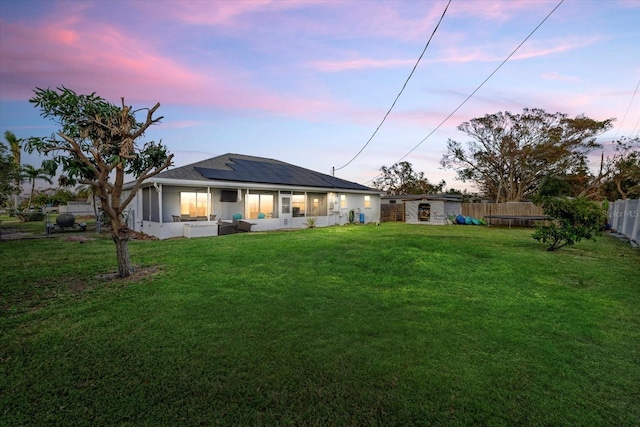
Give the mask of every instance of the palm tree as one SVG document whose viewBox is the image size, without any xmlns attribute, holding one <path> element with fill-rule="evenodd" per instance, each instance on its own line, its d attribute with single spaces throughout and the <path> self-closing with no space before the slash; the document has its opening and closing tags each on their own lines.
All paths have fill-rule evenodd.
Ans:
<svg viewBox="0 0 640 427">
<path fill-rule="evenodd" d="M 27 209 L 30 209 L 31 205 L 32 197 L 35 190 L 35 182 L 38 180 L 42 180 L 46 181 L 50 184 L 53 184 L 53 181 L 51 180 L 51 176 L 45 169 L 41 168 L 37 169 L 30 165 L 24 164 L 21 170 L 21 176 L 22 180 L 26 180 L 31 183 L 31 192 L 29 197 L 29 201 Z"/>
<path fill-rule="evenodd" d="M 22 145 L 23 139 L 17 138 L 15 134 L 10 131 L 6 131 L 4 135 L 7 142 L 12 153 L 12 157 L 18 171 L 21 169 L 21 157 Z M 19 176 L 16 180 L 15 184 L 18 190 L 18 193 L 14 195 L 14 207 L 17 208 L 20 194 L 21 190 L 21 180 Z"/>
</svg>

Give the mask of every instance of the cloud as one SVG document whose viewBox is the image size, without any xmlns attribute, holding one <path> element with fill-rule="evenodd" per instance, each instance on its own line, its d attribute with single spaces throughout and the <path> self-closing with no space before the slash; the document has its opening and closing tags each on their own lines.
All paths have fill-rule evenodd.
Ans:
<svg viewBox="0 0 640 427">
<path fill-rule="evenodd" d="M 471 1 L 458 4 L 450 10 L 452 14 L 458 16 L 471 16 L 477 19 L 478 17 L 493 21 L 500 21 L 504 22 L 510 20 L 516 15 L 529 11 L 539 11 L 542 3 L 538 0 L 530 0 L 508 1 L 500 0 L 486 1 Z M 550 9 L 556 5 L 551 2 Z"/>
<path fill-rule="evenodd" d="M 434 25 L 444 9 L 445 3 L 426 3 L 420 4 L 412 2 L 408 5 L 398 2 L 362 2 L 311 0 L 260 0 L 262 1 L 170 2 L 162 2 L 157 5 L 154 13 L 158 19 L 168 16 L 187 25 L 197 25 L 215 28 L 238 37 L 242 34 L 252 37 L 262 34 L 288 38 L 293 41 L 302 35 L 338 39 L 371 38 L 388 38 L 406 40 L 422 39 L 433 30 Z"/>
<path fill-rule="evenodd" d="M 366 59 L 353 59 L 355 60 L 335 61 L 315 61 L 308 64 L 318 71 L 325 72 L 332 72 L 352 70 L 360 69 L 379 68 L 388 68 L 411 65 L 415 64 L 415 59 L 388 59 L 384 60 Z"/>
<path fill-rule="evenodd" d="M 2 99 L 7 100 L 24 100 L 31 96 L 35 87 L 53 87 L 66 86 L 80 93 L 96 92 L 101 96 L 114 102 L 124 95 L 128 103 L 135 102 L 192 105 L 214 108 L 254 110 L 284 115 L 306 116 L 310 113 L 325 113 L 333 107 L 331 101 L 277 93 L 256 85 L 244 75 L 206 67 L 192 68 L 166 55 L 161 54 L 149 43 L 115 27 L 78 16 L 73 16 L 54 24 L 26 25 L 22 22 L 1 22 L 0 37 L 0 55 L 3 59 L 3 66 L 0 72 L 2 83 Z"/>
<path fill-rule="evenodd" d="M 176 20 L 187 25 L 196 25 L 218 27 L 245 27 L 256 19 L 257 15 L 273 15 L 283 12 L 308 8 L 323 4 L 323 0 L 289 0 L 285 1 L 271 0 L 253 0 L 249 1 L 181 1 L 159 2 L 154 5 L 154 12 L 156 17 L 161 19 L 170 16 L 172 20 Z M 146 10 L 147 2 L 138 2 L 138 8 Z"/>
<path fill-rule="evenodd" d="M 633 9 L 640 8 L 640 0 L 618 0 L 618 4 L 624 8 Z"/>
<path fill-rule="evenodd" d="M 461 48 L 453 48 L 445 49 L 440 57 L 428 61 L 431 62 L 460 63 L 473 62 L 496 62 L 504 60 L 518 45 L 514 40 L 512 45 L 507 45 L 504 41 L 500 47 L 494 44 L 490 46 L 465 46 L 462 53 Z M 556 39 L 552 39 L 541 42 L 529 42 L 520 47 L 509 60 L 522 60 L 552 55 L 586 47 L 597 43 L 601 39 L 594 37 L 589 38 L 577 38 L 560 40 Z M 502 52 L 500 56 L 496 55 L 496 52 Z"/>
<path fill-rule="evenodd" d="M 581 80 L 580 79 L 574 76 L 568 76 L 560 74 L 554 71 L 550 72 L 544 73 L 540 76 L 544 79 L 556 81 L 567 82 L 578 82 Z"/>
<path fill-rule="evenodd" d="M 206 124 L 204 121 L 192 120 L 170 120 L 172 121 L 163 122 L 163 128 L 166 129 L 173 128 L 175 129 L 190 128 Z"/>
<path fill-rule="evenodd" d="M 430 58 L 426 58 L 422 61 L 429 63 L 458 63 L 481 62 L 498 62 L 504 60 L 511 51 L 517 46 L 514 41 L 514 46 L 507 46 L 504 42 L 502 48 L 498 48 L 494 45 L 488 46 L 471 46 L 448 48 L 434 54 Z M 307 64 L 314 69 L 321 72 L 336 72 L 366 69 L 378 69 L 410 66 L 415 64 L 416 59 L 401 59 L 397 58 L 385 59 L 358 58 L 358 59 L 312 61 Z M 548 40 L 544 42 L 531 43 L 523 45 L 510 59 L 511 61 L 518 60 L 523 60 L 552 55 L 589 46 L 597 43 L 600 39 L 594 37 L 586 39 L 558 40 Z M 503 56 L 497 56 L 495 52 L 503 52 Z M 550 74 L 547 78 L 553 78 Z"/>
</svg>

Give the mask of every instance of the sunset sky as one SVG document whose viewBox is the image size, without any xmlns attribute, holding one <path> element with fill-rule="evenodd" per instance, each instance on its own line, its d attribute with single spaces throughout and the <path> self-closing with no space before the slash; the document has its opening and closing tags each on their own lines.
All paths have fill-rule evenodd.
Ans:
<svg viewBox="0 0 640 427">
<path fill-rule="evenodd" d="M 57 130 L 28 101 L 35 88 L 66 86 L 80 93 L 95 93 L 116 104 L 122 97 L 135 108 L 150 107 L 160 101 L 163 122 L 147 133 L 146 140 L 162 140 L 175 155 L 176 167 L 229 152 L 272 158 L 328 174 L 337 167 L 336 176 L 367 185 L 382 167 L 404 159 L 434 183 L 445 178 L 448 188 L 468 188 L 439 166 L 448 139 L 467 141 L 468 137 L 455 128 L 462 122 L 494 112 L 536 108 L 599 119 L 616 118 L 613 129 L 599 139 L 604 143 L 623 136 L 636 136 L 640 131 L 640 0 L 565 0 L 501 68 L 438 131 L 432 132 L 511 54 L 560 1 L 452 1 L 436 33 L 399 100 L 374 138 L 356 159 L 344 167 L 364 146 L 380 123 L 411 72 L 446 7 L 448 1 L 314 1 L 310 0 L 258 1 L 58 1 L 0 0 L 0 132 L 13 131 L 18 137 L 45 136 Z M 41 158 L 24 155 L 24 162 L 39 166 Z"/>
</svg>

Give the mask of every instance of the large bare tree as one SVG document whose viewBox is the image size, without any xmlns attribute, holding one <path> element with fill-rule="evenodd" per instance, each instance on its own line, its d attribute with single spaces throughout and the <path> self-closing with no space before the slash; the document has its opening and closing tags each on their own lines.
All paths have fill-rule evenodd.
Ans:
<svg viewBox="0 0 640 427">
<path fill-rule="evenodd" d="M 56 90 L 35 88 L 35 96 L 29 101 L 41 110 L 41 116 L 52 120 L 62 127 L 59 131 L 49 137 L 30 137 L 26 148 L 30 152 L 36 151 L 52 157 L 46 162 L 51 168 L 62 167 L 60 182 L 66 185 L 82 184 L 94 186 L 101 203 L 102 209 L 111 222 L 112 238 L 116 247 L 119 275 L 124 278 L 134 271 L 128 252 L 129 229 L 124 217 L 125 210 L 144 181 L 171 166 L 173 155 L 168 153 L 164 144 L 151 141 L 139 146 L 138 141 L 149 127 L 160 122 L 163 117 L 153 117 L 161 104 L 156 104 L 151 108 L 133 110 L 121 97 L 121 105 L 111 104 L 94 93 L 87 95 L 78 94 L 67 88 L 63 87 Z M 135 178 L 134 184 L 127 196 L 123 196 L 123 185 L 128 174 Z M 142 121 L 138 121 L 136 114 L 146 110 Z"/>
<path fill-rule="evenodd" d="M 423 172 L 415 172 L 410 162 L 403 161 L 395 164 L 390 167 L 383 166 L 380 168 L 381 176 L 375 179 L 372 183 L 373 187 L 382 190 L 388 195 L 398 195 L 429 194 L 442 192 L 447 182 L 443 181 L 436 185 L 429 183 Z"/>
<path fill-rule="evenodd" d="M 521 114 L 502 112 L 490 114 L 463 123 L 457 128 L 472 138 L 465 149 L 462 143 L 452 140 L 448 140 L 448 152 L 443 156 L 441 163 L 444 167 L 456 170 L 460 179 L 475 183 L 484 194 L 493 198 L 496 202 L 517 201 L 533 196 L 537 191 L 544 177 L 548 176 L 564 175 L 576 165 L 584 163 L 587 154 L 600 146 L 596 141 L 596 136 L 611 128 L 613 119 L 597 121 L 582 115 L 572 118 L 562 113 L 548 113 L 541 109 L 524 109 Z"/>
<path fill-rule="evenodd" d="M 630 197 L 640 197 L 640 138 L 631 139 L 623 138 L 617 141 L 615 146 L 614 153 L 605 159 L 603 186 L 604 193 L 610 200 L 623 199 Z"/>
</svg>

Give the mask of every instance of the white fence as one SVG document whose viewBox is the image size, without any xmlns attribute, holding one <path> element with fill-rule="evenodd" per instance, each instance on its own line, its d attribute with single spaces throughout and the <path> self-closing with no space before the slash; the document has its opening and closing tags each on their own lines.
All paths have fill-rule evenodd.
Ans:
<svg viewBox="0 0 640 427">
<path fill-rule="evenodd" d="M 609 214 L 609 224 L 611 225 L 611 229 L 623 235 L 629 239 L 637 243 L 640 242 L 640 199 L 628 199 L 626 200 L 621 200 L 611 203 L 608 214 Z"/>
</svg>

